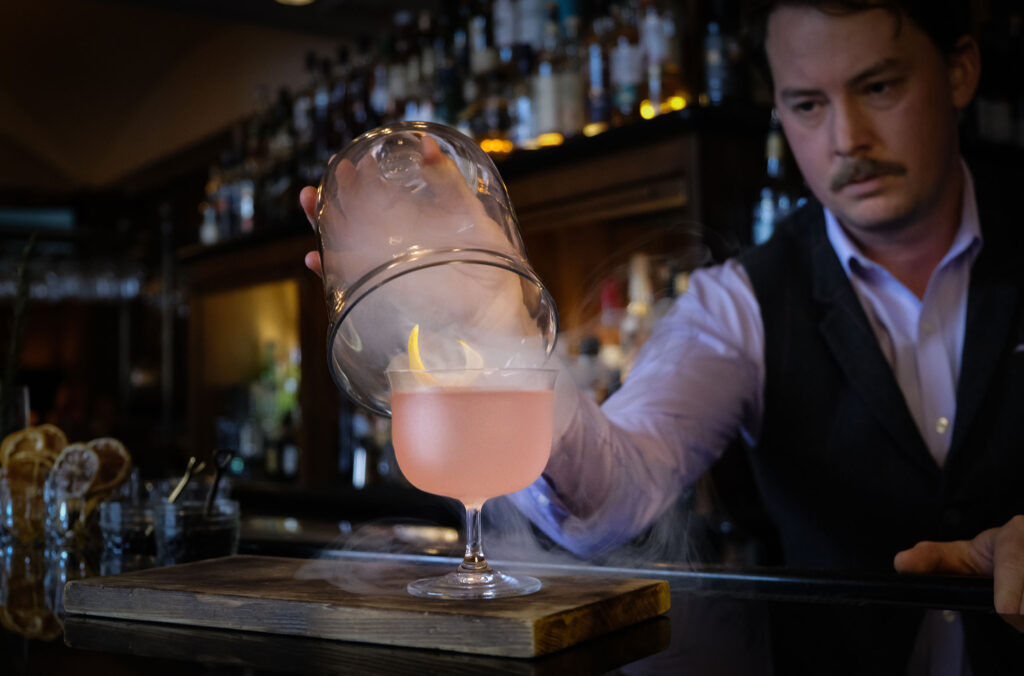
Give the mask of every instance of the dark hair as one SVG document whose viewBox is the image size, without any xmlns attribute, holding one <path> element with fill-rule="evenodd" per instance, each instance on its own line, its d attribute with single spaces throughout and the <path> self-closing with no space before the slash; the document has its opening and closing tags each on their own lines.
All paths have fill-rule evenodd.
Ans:
<svg viewBox="0 0 1024 676">
<path fill-rule="evenodd" d="M 925 33 L 943 54 L 950 54 L 961 37 L 971 32 L 970 20 L 971 16 L 968 0 L 751 0 L 747 20 L 747 35 L 755 54 L 766 69 L 767 65 L 764 48 L 769 17 L 777 9 L 784 6 L 813 8 L 826 14 L 839 15 L 853 14 L 873 9 L 880 9 L 890 12 L 896 19 L 898 32 L 904 17 L 909 18 Z"/>
</svg>

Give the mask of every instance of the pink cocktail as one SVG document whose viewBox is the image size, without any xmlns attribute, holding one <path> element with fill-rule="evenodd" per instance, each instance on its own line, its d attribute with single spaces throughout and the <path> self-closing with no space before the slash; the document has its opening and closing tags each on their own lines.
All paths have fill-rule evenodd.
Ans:
<svg viewBox="0 0 1024 676">
<path fill-rule="evenodd" d="M 467 506 L 480 507 L 486 499 L 518 491 L 528 486 L 539 476 L 547 462 L 551 446 L 553 395 L 551 390 L 489 390 L 450 388 L 394 393 L 392 397 L 393 437 L 398 462 L 406 478 L 421 490 L 458 499 Z"/>
<path fill-rule="evenodd" d="M 393 441 L 398 462 L 406 478 L 420 490 L 459 499 L 467 508 L 467 545 L 465 559 L 457 570 L 442 577 L 417 580 L 408 586 L 413 595 L 444 598 L 490 598 L 527 594 L 540 589 L 540 581 L 528 576 L 512 577 L 491 569 L 484 558 L 480 541 L 480 510 L 487 499 L 521 490 L 538 478 L 547 462 L 552 442 L 553 390 L 556 371 L 539 369 L 482 369 L 453 371 L 389 371 Z"/>
</svg>

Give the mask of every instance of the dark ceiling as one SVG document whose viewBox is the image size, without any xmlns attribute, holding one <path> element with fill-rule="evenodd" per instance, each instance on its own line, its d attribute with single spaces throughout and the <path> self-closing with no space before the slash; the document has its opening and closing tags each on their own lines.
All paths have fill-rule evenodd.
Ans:
<svg viewBox="0 0 1024 676">
<path fill-rule="evenodd" d="M 400 2 L 396 0 L 318 0 L 305 7 L 284 6 L 272 0 L 34 0 L 4 6 L 0 23 L 0 202 L 25 193 L 50 195 L 118 186 L 130 175 L 204 139 L 252 112 L 257 89 L 300 88 L 308 84 L 303 58 L 308 50 L 331 58 L 340 43 L 364 34 L 379 35 L 391 22 L 396 10 L 433 7 L 440 2 Z"/>
<path fill-rule="evenodd" d="M 300 7 L 284 5 L 274 0 L 105 0 L 109 2 L 148 6 L 174 12 L 199 14 L 235 22 L 245 22 L 277 29 L 304 32 L 336 38 L 355 38 L 364 33 L 372 34 L 389 25 L 395 12 L 400 9 L 417 10 L 426 8 L 435 9 L 442 3 L 438 0 L 315 0 L 312 4 Z"/>
</svg>

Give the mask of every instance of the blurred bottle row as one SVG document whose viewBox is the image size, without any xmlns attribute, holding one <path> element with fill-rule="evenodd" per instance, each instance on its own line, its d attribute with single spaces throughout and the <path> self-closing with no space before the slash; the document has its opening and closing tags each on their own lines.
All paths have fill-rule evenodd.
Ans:
<svg viewBox="0 0 1024 676">
<path fill-rule="evenodd" d="M 329 156 L 364 131 L 400 120 L 434 121 L 457 127 L 498 158 L 515 150 L 557 145 L 570 136 L 590 135 L 695 104 L 718 105 L 733 97 L 746 97 L 734 2 L 695 3 L 688 0 L 604 0 L 593 3 L 564 0 L 451 0 L 446 11 L 397 11 L 390 32 L 342 45 L 331 58 L 309 53 L 306 64 L 310 81 L 294 91 L 280 90 L 274 98 L 263 92 L 257 111 L 236 128 L 232 145 L 210 170 L 200 229 L 201 242 L 210 243 L 287 223 L 294 218 L 297 191 L 304 185 L 317 183 Z"/>
</svg>

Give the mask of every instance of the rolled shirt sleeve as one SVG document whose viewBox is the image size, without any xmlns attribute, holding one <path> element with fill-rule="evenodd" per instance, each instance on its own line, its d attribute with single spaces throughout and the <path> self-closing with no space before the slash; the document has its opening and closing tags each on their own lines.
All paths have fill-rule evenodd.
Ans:
<svg viewBox="0 0 1024 676">
<path fill-rule="evenodd" d="M 623 386 L 600 407 L 576 388 L 564 367 L 556 387 L 556 434 L 550 460 L 540 480 L 511 497 L 516 506 L 556 542 L 581 556 L 595 555 L 625 543 L 644 530 L 717 459 L 739 432 L 753 441 L 759 432 L 764 380 L 763 331 L 759 307 L 747 274 L 738 262 L 728 260 L 725 264 L 693 272 L 688 290 L 676 300 L 640 352 Z"/>
</svg>

